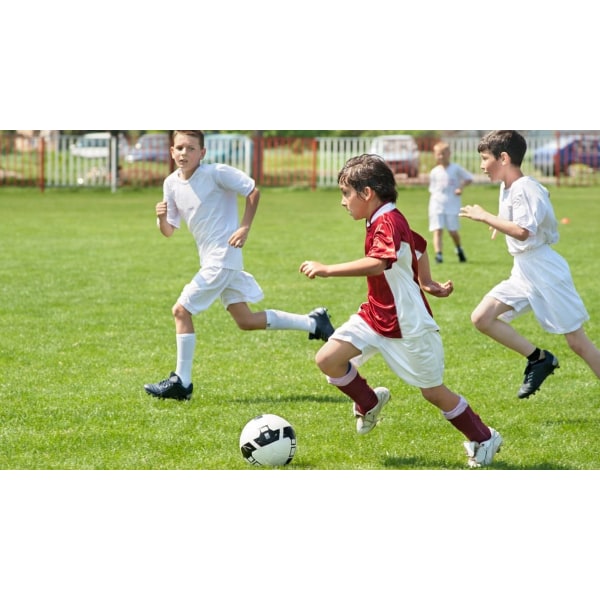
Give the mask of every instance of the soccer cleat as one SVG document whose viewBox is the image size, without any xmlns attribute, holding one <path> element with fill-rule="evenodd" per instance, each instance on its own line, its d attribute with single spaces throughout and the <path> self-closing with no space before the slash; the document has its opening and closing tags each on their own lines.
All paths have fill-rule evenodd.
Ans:
<svg viewBox="0 0 600 600">
<path fill-rule="evenodd" d="M 370 433 L 375 427 L 379 421 L 378 417 L 384 407 L 391 398 L 391 392 L 386 388 L 381 387 L 374 390 L 374 391 L 378 399 L 378 404 L 363 416 L 357 410 L 355 404 L 354 413 L 357 419 L 356 424 L 357 433 L 360 435 L 364 435 Z"/>
<path fill-rule="evenodd" d="M 335 330 L 331 322 L 327 309 L 323 307 L 314 309 L 308 316 L 316 321 L 316 328 L 315 332 L 308 335 L 310 340 L 318 339 L 326 342 Z"/>
<path fill-rule="evenodd" d="M 436 253 L 435 259 L 436 261 L 436 263 L 441 264 L 443 263 L 443 256 L 441 252 L 440 253 Z"/>
<path fill-rule="evenodd" d="M 459 262 L 463 263 L 467 262 L 467 259 L 462 248 L 458 248 L 457 247 L 456 252 L 459 259 Z"/>
<path fill-rule="evenodd" d="M 499 452 L 503 442 L 502 436 L 494 429 L 490 428 L 492 436 L 489 440 L 481 443 L 474 442 L 472 441 L 463 443 L 468 457 L 468 466 L 471 468 L 478 468 L 491 465 L 496 454 Z"/>
<path fill-rule="evenodd" d="M 539 389 L 547 377 L 553 373 L 555 369 L 559 368 L 559 363 L 557 358 L 548 351 L 544 351 L 544 358 L 534 363 L 528 362 L 525 372 L 525 376 L 524 381 L 518 392 L 518 398 L 524 399 L 534 395 Z"/>
<path fill-rule="evenodd" d="M 176 373 L 172 372 L 169 378 L 155 384 L 145 384 L 144 387 L 146 393 L 157 398 L 178 400 L 179 401 L 190 400 L 193 392 L 193 383 L 188 388 L 184 387 L 179 376 Z"/>
</svg>

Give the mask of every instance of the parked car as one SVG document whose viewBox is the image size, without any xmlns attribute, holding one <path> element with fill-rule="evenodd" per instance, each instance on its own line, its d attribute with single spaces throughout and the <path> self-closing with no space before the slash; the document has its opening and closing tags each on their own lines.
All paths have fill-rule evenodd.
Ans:
<svg viewBox="0 0 600 600">
<path fill-rule="evenodd" d="M 375 154 L 383 158 L 395 174 L 405 174 L 409 177 L 414 178 L 418 177 L 420 156 L 417 144 L 414 138 L 410 135 L 387 135 L 374 138 L 370 150 L 370 154 Z"/>
<path fill-rule="evenodd" d="M 168 162 L 171 156 L 170 149 L 171 144 L 169 134 L 165 133 L 153 133 L 149 134 L 145 134 L 140 137 L 135 145 L 131 147 L 125 158 L 127 162 L 132 163 L 141 161 L 162 162 Z"/>
<path fill-rule="evenodd" d="M 71 154 L 76 157 L 87 158 L 108 158 L 110 153 L 110 148 L 111 132 L 96 132 L 85 134 L 79 137 L 75 143 L 71 145 L 70 150 Z M 123 134 L 119 134 L 119 138 L 118 147 L 120 156 L 125 156 L 129 150 L 129 146 L 126 138 Z"/>
<path fill-rule="evenodd" d="M 577 164 L 585 165 L 595 170 L 600 169 L 600 136 L 586 134 L 575 136 L 564 136 L 536 149 L 533 154 L 533 167 L 541 171 L 543 175 L 557 175 L 561 173 L 568 174 L 570 166 Z"/>
<path fill-rule="evenodd" d="M 248 168 L 252 165 L 253 149 L 253 141 L 248 136 L 240 134 L 207 134 L 205 137 L 205 145 L 207 152 L 204 160 L 208 163 L 222 163 L 234 166 L 243 169 Z"/>
</svg>

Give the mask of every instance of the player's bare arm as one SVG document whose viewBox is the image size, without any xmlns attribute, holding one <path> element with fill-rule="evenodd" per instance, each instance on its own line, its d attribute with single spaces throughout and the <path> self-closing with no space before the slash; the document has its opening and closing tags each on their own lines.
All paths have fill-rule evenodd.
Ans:
<svg viewBox="0 0 600 600">
<path fill-rule="evenodd" d="M 244 214 L 240 226 L 231 236 L 228 241 L 230 246 L 238 248 L 242 248 L 245 244 L 248 238 L 251 226 L 258 209 L 258 206 L 260 198 L 260 191 L 256 187 L 246 199 L 246 204 Z"/>
<path fill-rule="evenodd" d="M 156 206 L 156 214 L 158 221 L 158 226 L 162 234 L 166 237 L 171 237 L 176 229 L 167 221 L 167 201 L 160 201 Z"/>
<path fill-rule="evenodd" d="M 382 274 L 387 268 L 388 264 L 386 260 L 366 257 L 355 261 L 331 265 L 327 265 L 314 261 L 304 261 L 300 267 L 300 271 L 310 279 L 314 279 L 318 277 L 326 278 L 331 277 L 341 277 L 374 276 Z"/>
<path fill-rule="evenodd" d="M 495 238 L 496 233 L 502 233 L 518 240 L 523 241 L 529 238 L 530 232 L 511 221 L 506 220 L 492 214 L 478 205 L 466 205 L 461 207 L 459 215 L 470 219 L 474 221 L 486 223 L 493 232 L 491 238 Z"/>
</svg>

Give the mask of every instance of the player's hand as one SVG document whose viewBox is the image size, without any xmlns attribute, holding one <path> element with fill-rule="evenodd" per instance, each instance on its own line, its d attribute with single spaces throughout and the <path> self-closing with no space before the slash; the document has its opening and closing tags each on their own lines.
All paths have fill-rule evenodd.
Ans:
<svg viewBox="0 0 600 600">
<path fill-rule="evenodd" d="M 235 232 L 231 236 L 228 241 L 229 245 L 236 248 L 243 248 L 248 238 L 249 233 L 249 229 L 246 227 L 241 227 Z"/>
<path fill-rule="evenodd" d="M 314 279 L 317 277 L 325 277 L 327 272 L 326 270 L 326 266 L 320 263 L 313 261 L 306 261 L 301 264 L 299 271 L 310 279 Z"/>
<path fill-rule="evenodd" d="M 466 205 L 461 207 L 460 211 L 459 216 L 468 218 L 475 221 L 485 221 L 490 214 L 479 205 Z"/>
<path fill-rule="evenodd" d="M 445 298 L 449 296 L 453 293 L 454 289 L 453 282 L 450 280 L 444 283 L 440 283 L 435 281 L 431 281 L 425 284 L 421 285 L 422 289 L 427 293 L 435 297 L 441 298 Z"/>
<path fill-rule="evenodd" d="M 167 203 L 166 201 L 162 201 L 157 204 L 155 209 L 156 211 L 156 215 L 158 218 L 165 217 L 167 214 Z"/>
</svg>

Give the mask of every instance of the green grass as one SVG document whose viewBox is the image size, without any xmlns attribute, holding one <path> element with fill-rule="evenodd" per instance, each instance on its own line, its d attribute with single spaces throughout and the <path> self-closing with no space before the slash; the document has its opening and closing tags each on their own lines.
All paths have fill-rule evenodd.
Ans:
<svg viewBox="0 0 600 600">
<path fill-rule="evenodd" d="M 394 377 L 380 359 L 374 359 L 361 371 L 372 384 L 390 386 L 393 396 L 382 423 L 369 437 L 356 437 L 349 401 L 327 384 L 313 362 L 318 345 L 301 332 L 240 332 L 219 304 L 196 319 L 198 338 L 194 375 L 196 390 L 192 403 L 159 402 L 144 395 L 142 384 L 164 377 L 175 367 L 175 339 L 170 309 L 182 287 L 198 269 L 194 243 L 185 229 L 168 241 L 155 228 L 154 205 L 162 197 L 160 188 L 142 191 L 46 191 L 0 188 L 0 469 L 157 469 L 252 470 L 242 459 L 238 446 L 239 433 L 248 420 L 264 411 L 282 415 L 295 426 L 299 450 L 289 470 L 421 470 L 464 469 L 462 438 L 418 392 Z M 462 235 L 469 262 L 462 266 L 446 251 L 446 263 L 432 268 L 437 279 L 453 278 L 457 292 L 449 299 L 431 301 L 445 341 L 447 386 L 464 394 L 487 423 L 503 432 L 505 443 L 494 469 L 598 469 L 600 384 L 589 368 L 568 349 L 563 338 L 545 334 L 532 318 L 522 318 L 515 326 L 539 345 L 554 350 L 563 366 L 534 399 L 523 402 L 515 398 L 524 367 L 523 360 L 476 332 L 470 323 L 470 313 L 488 289 L 509 274 L 511 262 L 502 239 L 491 242 L 483 225 L 463 221 Z M 256 276 L 267 298 L 258 308 L 273 308 L 304 313 L 319 305 L 328 305 L 335 323 L 341 324 L 364 300 L 365 282 L 361 279 L 308 280 L 297 272 L 302 260 L 345 261 L 362 256 L 364 225 L 351 220 L 342 209 L 338 191 L 265 190 L 245 254 L 246 268 Z M 555 188 L 551 190 L 558 218 L 569 216 L 558 249 L 570 263 L 575 281 L 591 315 L 587 334 L 600 345 L 600 286 L 593 257 L 598 257 L 597 224 L 600 220 L 598 188 Z M 427 234 L 427 191 L 423 188 L 400 190 L 399 206 L 416 229 Z M 495 185 L 467 189 L 465 199 L 495 210 L 498 192 Z"/>
</svg>

